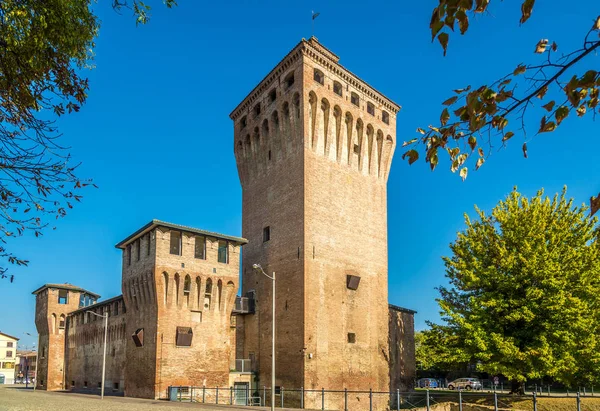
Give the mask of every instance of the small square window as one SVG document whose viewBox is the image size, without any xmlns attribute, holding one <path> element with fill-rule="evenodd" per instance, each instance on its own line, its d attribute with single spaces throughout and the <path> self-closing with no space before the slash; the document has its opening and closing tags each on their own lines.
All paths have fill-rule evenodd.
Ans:
<svg viewBox="0 0 600 411">
<path fill-rule="evenodd" d="M 334 81 L 333 88 L 334 93 L 340 96 L 342 96 L 342 92 L 343 88 L 340 82 Z"/>
<path fill-rule="evenodd" d="M 360 100 L 358 95 L 356 93 L 352 92 L 351 95 L 351 103 L 356 106 L 360 106 L 359 105 Z"/>
<path fill-rule="evenodd" d="M 322 85 L 324 85 L 324 73 L 319 70 L 315 68 L 314 71 L 314 77 L 313 77 L 315 81 Z"/>
<path fill-rule="evenodd" d="M 175 255 L 181 255 L 181 243 L 182 235 L 180 231 L 171 231 L 170 234 L 170 254 Z"/>
<path fill-rule="evenodd" d="M 11 351 L 6 351 L 5 357 L 8 358 L 12 358 L 13 354 L 13 352 Z"/>
<path fill-rule="evenodd" d="M 347 335 L 348 339 L 348 343 L 356 343 L 356 334 L 354 333 L 348 333 Z"/>
<path fill-rule="evenodd" d="M 119 384 L 120 383 L 116 382 L 114 383 L 113 384 L 113 390 L 118 391 L 119 389 Z"/>
<path fill-rule="evenodd" d="M 202 311 L 191 311 L 192 321 L 192 322 L 197 323 L 201 323 L 202 321 Z"/>
<path fill-rule="evenodd" d="M 354 144 L 354 146 L 353 150 L 355 154 L 360 154 L 360 146 L 358 144 Z"/>
<path fill-rule="evenodd" d="M 372 115 L 374 116 L 375 114 L 375 108 L 373 104 L 369 102 L 367 104 L 367 112 Z"/>
<path fill-rule="evenodd" d="M 58 299 L 58 304 L 62 304 L 63 305 L 68 303 L 68 291 L 66 290 L 59 290 Z"/>
<path fill-rule="evenodd" d="M 270 226 L 266 226 L 268 227 L 264 227 L 263 232 L 263 242 L 266 242 L 270 241 Z"/>
<path fill-rule="evenodd" d="M 293 86 L 294 82 L 294 72 L 292 72 L 285 78 L 284 82 L 285 82 L 286 89 L 288 89 Z"/>
<path fill-rule="evenodd" d="M 71 387 L 75 387 L 75 381 L 71 381 Z"/>
<path fill-rule="evenodd" d="M 385 111 L 382 111 L 382 121 L 387 124 L 389 125 L 389 113 Z"/>
<path fill-rule="evenodd" d="M 275 395 L 281 395 L 281 386 L 275 386 Z"/>
<path fill-rule="evenodd" d="M 100 382 L 98 382 L 98 388 L 101 388 L 102 387 L 102 383 Z"/>
<path fill-rule="evenodd" d="M 190 327 L 177 327 L 176 334 L 176 346 L 183 347 L 190 347 L 192 342 L 193 334 L 192 328 Z"/>
<path fill-rule="evenodd" d="M 87 388 L 88 386 L 87 381 L 84 381 L 84 388 Z"/>
<path fill-rule="evenodd" d="M 13 342 L 7 342 L 7 346 L 8 348 L 12 348 L 13 346 Z"/>
</svg>

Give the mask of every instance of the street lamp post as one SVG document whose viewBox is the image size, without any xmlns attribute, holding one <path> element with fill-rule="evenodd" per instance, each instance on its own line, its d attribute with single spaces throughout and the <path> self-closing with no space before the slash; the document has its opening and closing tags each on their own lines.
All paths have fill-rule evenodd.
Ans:
<svg viewBox="0 0 600 411">
<path fill-rule="evenodd" d="M 87 312 L 104 319 L 104 338 L 103 361 L 102 371 L 101 390 L 101 399 L 104 399 L 105 380 L 106 353 L 107 343 L 107 334 L 108 316 L 108 312 L 103 315 L 98 314 L 92 311 L 85 311 Z"/>
<path fill-rule="evenodd" d="M 272 353 L 271 376 L 271 411 L 274 411 L 275 407 L 275 332 L 276 328 L 275 309 L 275 299 L 276 295 L 275 280 L 275 272 L 272 273 L 272 276 L 267 275 L 260 264 L 254 264 L 253 267 L 254 269 L 259 271 L 268 278 L 272 280 Z"/>
<path fill-rule="evenodd" d="M 38 369 L 39 349 L 39 340 L 40 338 L 38 333 L 37 338 L 37 347 L 36 354 L 35 371 L 35 375 L 34 380 L 35 378 L 33 390 L 35 391 L 36 389 L 38 378 L 37 380 Z M 26 389 L 28 386 L 28 372 L 26 375 Z M 25 332 L 26 335 L 33 336 L 33 335 L 27 332 Z M 26 359 L 28 365 L 28 358 L 27 360 Z"/>
</svg>

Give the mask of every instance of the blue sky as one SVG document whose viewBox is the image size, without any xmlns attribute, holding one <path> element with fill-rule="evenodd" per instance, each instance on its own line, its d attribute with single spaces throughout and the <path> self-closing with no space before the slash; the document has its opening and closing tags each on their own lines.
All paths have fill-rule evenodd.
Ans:
<svg viewBox="0 0 600 411">
<path fill-rule="evenodd" d="M 467 36 L 451 35 L 448 57 L 443 58 L 439 44 L 431 44 L 428 24 L 435 0 L 393 2 L 253 1 L 204 2 L 180 0 L 180 6 L 169 11 L 155 1 L 151 23 L 137 28 L 128 13 L 118 16 L 105 0 L 96 5 L 102 24 L 96 50 L 95 69 L 89 72 L 91 91 L 82 112 L 62 118 L 63 143 L 71 146 L 74 157 L 81 162 L 80 175 L 93 178 L 99 189 L 88 190 L 82 203 L 42 238 L 22 237 L 9 244 L 13 250 L 31 261 L 29 268 L 11 268 L 16 282 L 0 281 L 0 296 L 5 314 L 0 318 L 0 330 L 22 338 L 23 346 L 35 341 L 22 333 L 35 333 L 33 290 L 47 282 L 74 283 L 108 298 L 120 294 L 120 255 L 113 245 L 153 218 L 235 235 L 241 234 L 241 193 L 233 153 L 233 130 L 228 114 L 302 37 L 311 37 L 311 10 L 320 11 L 314 32 L 321 42 L 341 57 L 339 62 L 403 107 L 398 116 L 397 135 L 398 142 L 415 137 L 415 129 L 435 122 L 441 110 L 441 102 L 452 95 L 452 90 L 469 84 L 482 85 L 512 70 L 519 62 L 535 62 L 534 45 L 541 38 L 548 38 L 565 51 L 577 46 L 599 12 L 597 0 L 581 0 L 567 10 L 561 0 L 537 1 L 531 21 L 519 28 L 520 2 L 493 2 L 489 15 L 471 19 L 471 28 Z M 534 136 L 538 119 L 529 128 L 529 159 L 521 155 L 522 136 L 515 136 L 506 149 L 495 152 L 480 171 L 472 172 L 464 183 L 444 161 L 434 173 L 422 161 L 410 166 L 401 160 L 401 147 L 397 150 L 388 184 L 389 254 L 389 302 L 417 310 L 416 327 L 422 330 L 425 321 L 438 319 L 435 287 L 445 282 L 441 256 L 448 255 L 448 245 L 463 227 L 463 212 L 472 213 L 474 203 L 488 211 L 515 186 L 530 196 L 543 186 L 549 194 L 559 191 L 565 184 L 578 203 L 587 202 L 591 194 L 600 192 L 600 151 L 598 147 L 598 123 L 591 118 L 578 119 L 571 115 L 555 133 Z M 582 68 L 598 67 L 598 57 L 593 56 L 582 62 Z"/>
</svg>

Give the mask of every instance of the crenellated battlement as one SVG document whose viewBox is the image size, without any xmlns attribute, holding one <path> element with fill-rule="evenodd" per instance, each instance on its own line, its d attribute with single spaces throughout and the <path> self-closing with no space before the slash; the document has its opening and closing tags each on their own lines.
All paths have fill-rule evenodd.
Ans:
<svg viewBox="0 0 600 411">
<path fill-rule="evenodd" d="M 357 173 L 386 182 L 395 148 L 396 115 L 400 107 L 375 90 L 339 64 L 337 56 L 312 38 L 307 41 L 303 39 L 250 94 L 230 116 L 234 121 L 234 148 L 240 179 L 243 185 L 252 179 L 264 177 L 270 170 L 279 166 L 285 167 L 288 160 L 309 150 Z"/>
</svg>

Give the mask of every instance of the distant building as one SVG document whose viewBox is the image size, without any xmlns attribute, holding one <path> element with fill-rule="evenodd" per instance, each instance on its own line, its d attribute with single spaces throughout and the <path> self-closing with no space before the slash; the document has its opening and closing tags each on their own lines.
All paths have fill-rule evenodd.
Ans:
<svg viewBox="0 0 600 411">
<path fill-rule="evenodd" d="M 48 284 L 36 290 L 36 324 L 40 333 L 39 386 L 49 389 L 97 389 L 101 382 L 103 319 L 91 314 L 108 315 L 108 338 L 107 389 L 134 397 L 164 398 L 170 385 L 245 388 L 253 393 L 270 384 L 271 338 L 273 327 L 271 282 L 252 268 L 259 263 L 268 272 L 277 272 L 276 293 L 276 387 L 294 388 L 391 392 L 410 390 L 415 374 L 414 337 L 414 311 L 388 304 L 387 182 L 396 143 L 396 115 L 400 107 L 338 63 L 340 58 L 313 38 L 300 41 L 230 114 L 234 127 L 234 149 L 242 191 L 242 238 L 235 237 L 153 220 L 116 245 L 122 252 L 122 295 L 98 303 L 96 294 L 69 284 Z M 326 409 L 341 409 L 342 396 L 324 398 Z M 389 406 L 386 396 L 377 396 L 373 409 L 383 410 Z M 315 396 L 306 399 L 306 408 L 322 408 Z M 360 398 L 350 397 L 349 409 L 359 408 Z M 242 271 L 241 297 L 237 297 L 241 262 Z"/>
<path fill-rule="evenodd" d="M 15 383 L 24 383 L 28 380 L 31 384 L 35 380 L 36 372 L 36 364 L 37 352 L 29 350 L 30 351 L 21 351 L 21 350 L 17 352 L 15 368 Z"/>
<path fill-rule="evenodd" d="M 16 360 L 17 344 L 19 339 L 10 335 L 0 332 L 0 384 L 13 384 L 15 377 L 15 370 Z"/>
</svg>

